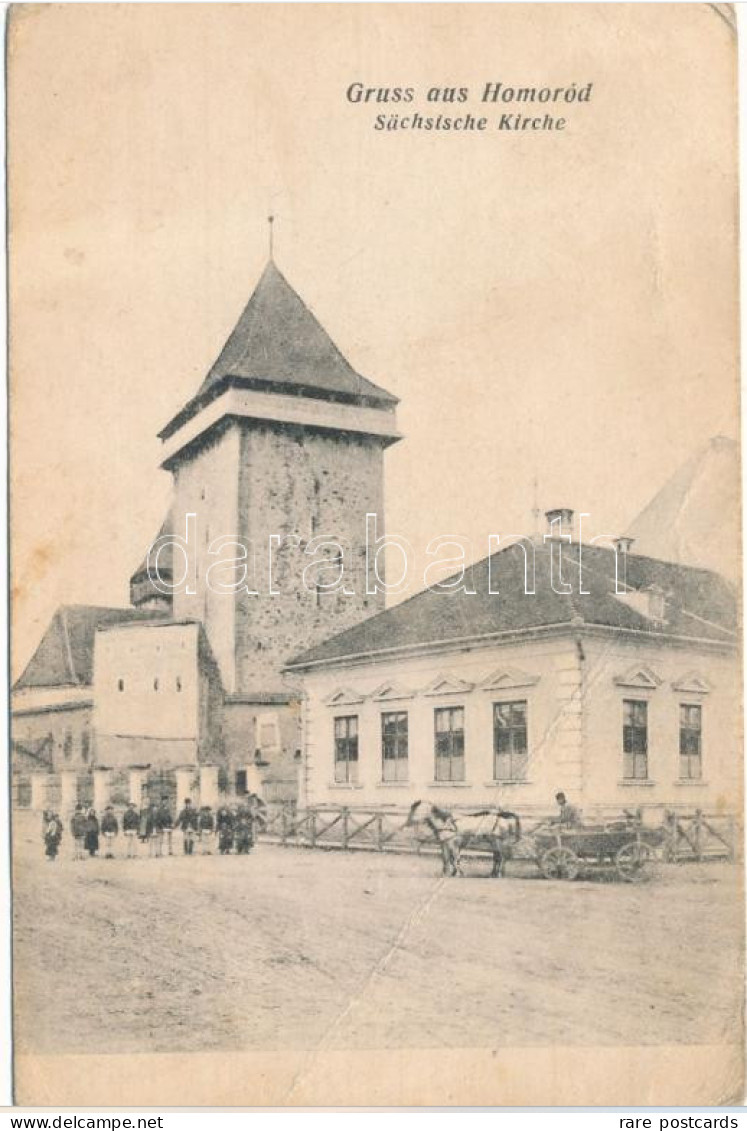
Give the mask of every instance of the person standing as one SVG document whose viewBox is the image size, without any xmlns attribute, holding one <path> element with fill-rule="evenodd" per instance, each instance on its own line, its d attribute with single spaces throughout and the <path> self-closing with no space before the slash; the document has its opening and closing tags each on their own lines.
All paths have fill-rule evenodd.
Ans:
<svg viewBox="0 0 747 1131">
<path fill-rule="evenodd" d="M 158 833 L 158 838 L 156 855 L 162 855 L 165 845 L 168 855 L 173 855 L 173 817 L 166 794 L 161 796 L 161 803 L 157 810 L 155 819 Z"/>
<path fill-rule="evenodd" d="M 84 847 L 90 857 L 94 857 L 98 851 L 99 847 L 99 822 L 94 809 L 89 807 L 85 821 Z"/>
<path fill-rule="evenodd" d="M 70 831 L 73 839 L 74 855 L 74 860 L 81 860 L 85 858 L 84 842 L 86 827 L 86 819 L 82 803 L 77 803 L 70 824 Z"/>
<path fill-rule="evenodd" d="M 215 819 L 211 807 L 207 805 L 203 805 L 200 810 L 199 819 L 199 835 L 202 854 L 211 854 L 215 828 Z"/>
<path fill-rule="evenodd" d="M 45 847 L 45 853 L 49 862 L 53 862 L 57 856 L 63 831 L 63 827 L 58 815 L 51 811 L 45 811 L 43 815 L 43 836 Z"/>
<path fill-rule="evenodd" d="M 184 800 L 184 807 L 180 812 L 177 819 L 177 825 L 181 829 L 183 838 L 183 848 L 184 854 L 191 855 L 193 854 L 195 835 L 198 829 L 198 817 L 197 810 L 193 807 L 189 798 Z"/>
<path fill-rule="evenodd" d="M 220 854 L 229 854 L 233 846 L 234 820 L 234 816 L 228 806 L 222 805 L 218 810 L 216 816 L 216 830 L 218 837 L 218 846 Z"/>
<path fill-rule="evenodd" d="M 123 815 L 122 825 L 126 844 L 126 856 L 128 859 L 135 858 L 137 854 L 137 840 L 140 824 L 140 817 L 134 802 L 130 801 Z"/>
<path fill-rule="evenodd" d="M 117 819 L 112 806 L 108 805 L 106 808 L 101 821 L 101 831 L 104 837 L 106 849 L 105 854 L 105 858 L 110 859 L 114 859 L 114 841 L 119 831 L 119 827 Z"/>
<path fill-rule="evenodd" d="M 251 813 L 246 806 L 241 806 L 237 812 L 235 830 L 235 842 L 237 854 L 248 854 L 253 846 L 253 825 Z"/>
</svg>

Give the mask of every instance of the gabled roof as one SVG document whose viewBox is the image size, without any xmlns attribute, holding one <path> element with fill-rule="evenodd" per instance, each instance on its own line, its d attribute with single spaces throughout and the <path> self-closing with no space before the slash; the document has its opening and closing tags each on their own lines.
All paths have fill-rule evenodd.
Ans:
<svg viewBox="0 0 747 1131">
<path fill-rule="evenodd" d="M 536 543 L 535 593 L 525 593 L 524 549 L 518 542 L 473 565 L 469 578 L 475 593 L 426 590 L 303 653 L 289 661 L 287 668 L 301 668 L 411 649 L 473 640 L 491 635 L 532 632 L 542 628 L 591 626 L 645 633 L 664 638 L 674 636 L 721 643 L 732 647 L 736 642 L 736 594 L 720 574 L 628 553 L 626 585 L 634 590 L 656 584 L 666 593 L 665 620 L 654 621 L 615 594 L 615 552 L 608 548 L 585 545 L 581 548 L 584 596 L 579 593 L 578 563 L 579 545 L 562 545 L 563 579 L 572 583 L 573 594 L 556 594 L 551 583 L 550 543 Z"/>
<path fill-rule="evenodd" d="M 267 265 L 237 324 L 195 396 L 159 434 L 164 440 L 228 387 L 248 387 L 320 398 L 392 407 L 398 399 L 359 374 L 350 365 L 311 311 L 271 260 Z"/>
<path fill-rule="evenodd" d="M 94 639 L 97 628 L 134 621 L 151 621 L 159 619 L 154 613 L 125 608 L 72 605 L 58 608 L 32 657 L 14 686 L 14 690 L 45 687 L 88 686 L 92 684 Z"/>
</svg>

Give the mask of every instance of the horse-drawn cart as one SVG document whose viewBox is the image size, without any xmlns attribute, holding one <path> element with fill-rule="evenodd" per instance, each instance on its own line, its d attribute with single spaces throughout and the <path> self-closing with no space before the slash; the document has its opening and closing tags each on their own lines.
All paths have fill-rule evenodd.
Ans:
<svg viewBox="0 0 747 1131">
<path fill-rule="evenodd" d="M 571 826 L 545 825 L 536 829 L 532 835 L 536 861 L 543 875 L 549 879 L 573 880 L 586 868 L 614 868 L 616 875 L 625 882 L 637 882 L 649 877 L 656 850 L 663 841 L 664 830 L 646 828 L 636 819 L 611 821 L 604 824 Z"/>
</svg>

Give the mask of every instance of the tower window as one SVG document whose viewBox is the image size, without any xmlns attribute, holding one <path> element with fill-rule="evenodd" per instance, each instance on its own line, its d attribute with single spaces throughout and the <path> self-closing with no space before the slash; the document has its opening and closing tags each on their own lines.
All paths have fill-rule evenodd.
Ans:
<svg viewBox="0 0 747 1131">
<path fill-rule="evenodd" d="M 124 691 L 124 680 L 120 677 L 117 682 L 118 689 L 119 693 Z"/>
<path fill-rule="evenodd" d="M 182 689 L 182 681 L 180 676 L 176 676 L 176 691 L 181 693 Z"/>
<path fill-rule="evenodd" d="M 159 680 L 156 676 L 153 681 L 153 687 L 154 691 L 158 691 L 159 689 Z"/>
</svg>

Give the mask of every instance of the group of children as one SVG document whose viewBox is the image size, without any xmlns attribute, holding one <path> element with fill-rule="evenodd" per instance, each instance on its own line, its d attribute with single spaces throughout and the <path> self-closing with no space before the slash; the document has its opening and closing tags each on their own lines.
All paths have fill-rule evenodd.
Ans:
<svg viewBox="0 0 747 1131">
<path fill-rule="evenodd" d="M 175 820 L 167 797 L 163 796 L 159 804 L 152 802 L 140 809 L 132 801 L 127 804 L 120 823 L 112 805 L 107 806 L 100 820 L 94 808 L 77 805 L 70 822 L 74 859 L 81 860 L 88 856 L 94 857 L 99 853 L 103 837 L 105 859 L 114 858 L 116 843 L 121 831 L 125 840 L 125 857 L 129 859 L 141 855 L 140 845 L 147 845 L 149 857 L 173 855 L 173 834 L 175 828 L 180 830 L 184 855 L 193 855 L 195 843 L 199 843 L 201 854 L 211 854 L 216 844 L 219 854 L 248 854 L 254 844 L 255 827 L 264 825 L 264 804 L 257 795 L 250 794 L 235 806 L 221 805 L 215 813 L 209 805 L 193 806 L 190 799 L 186 799 Z M 43 836 L 47 860 L 56 860 L 63 833 L 63 825 L 57 812 L 44 811 Z"/>
</svg>

